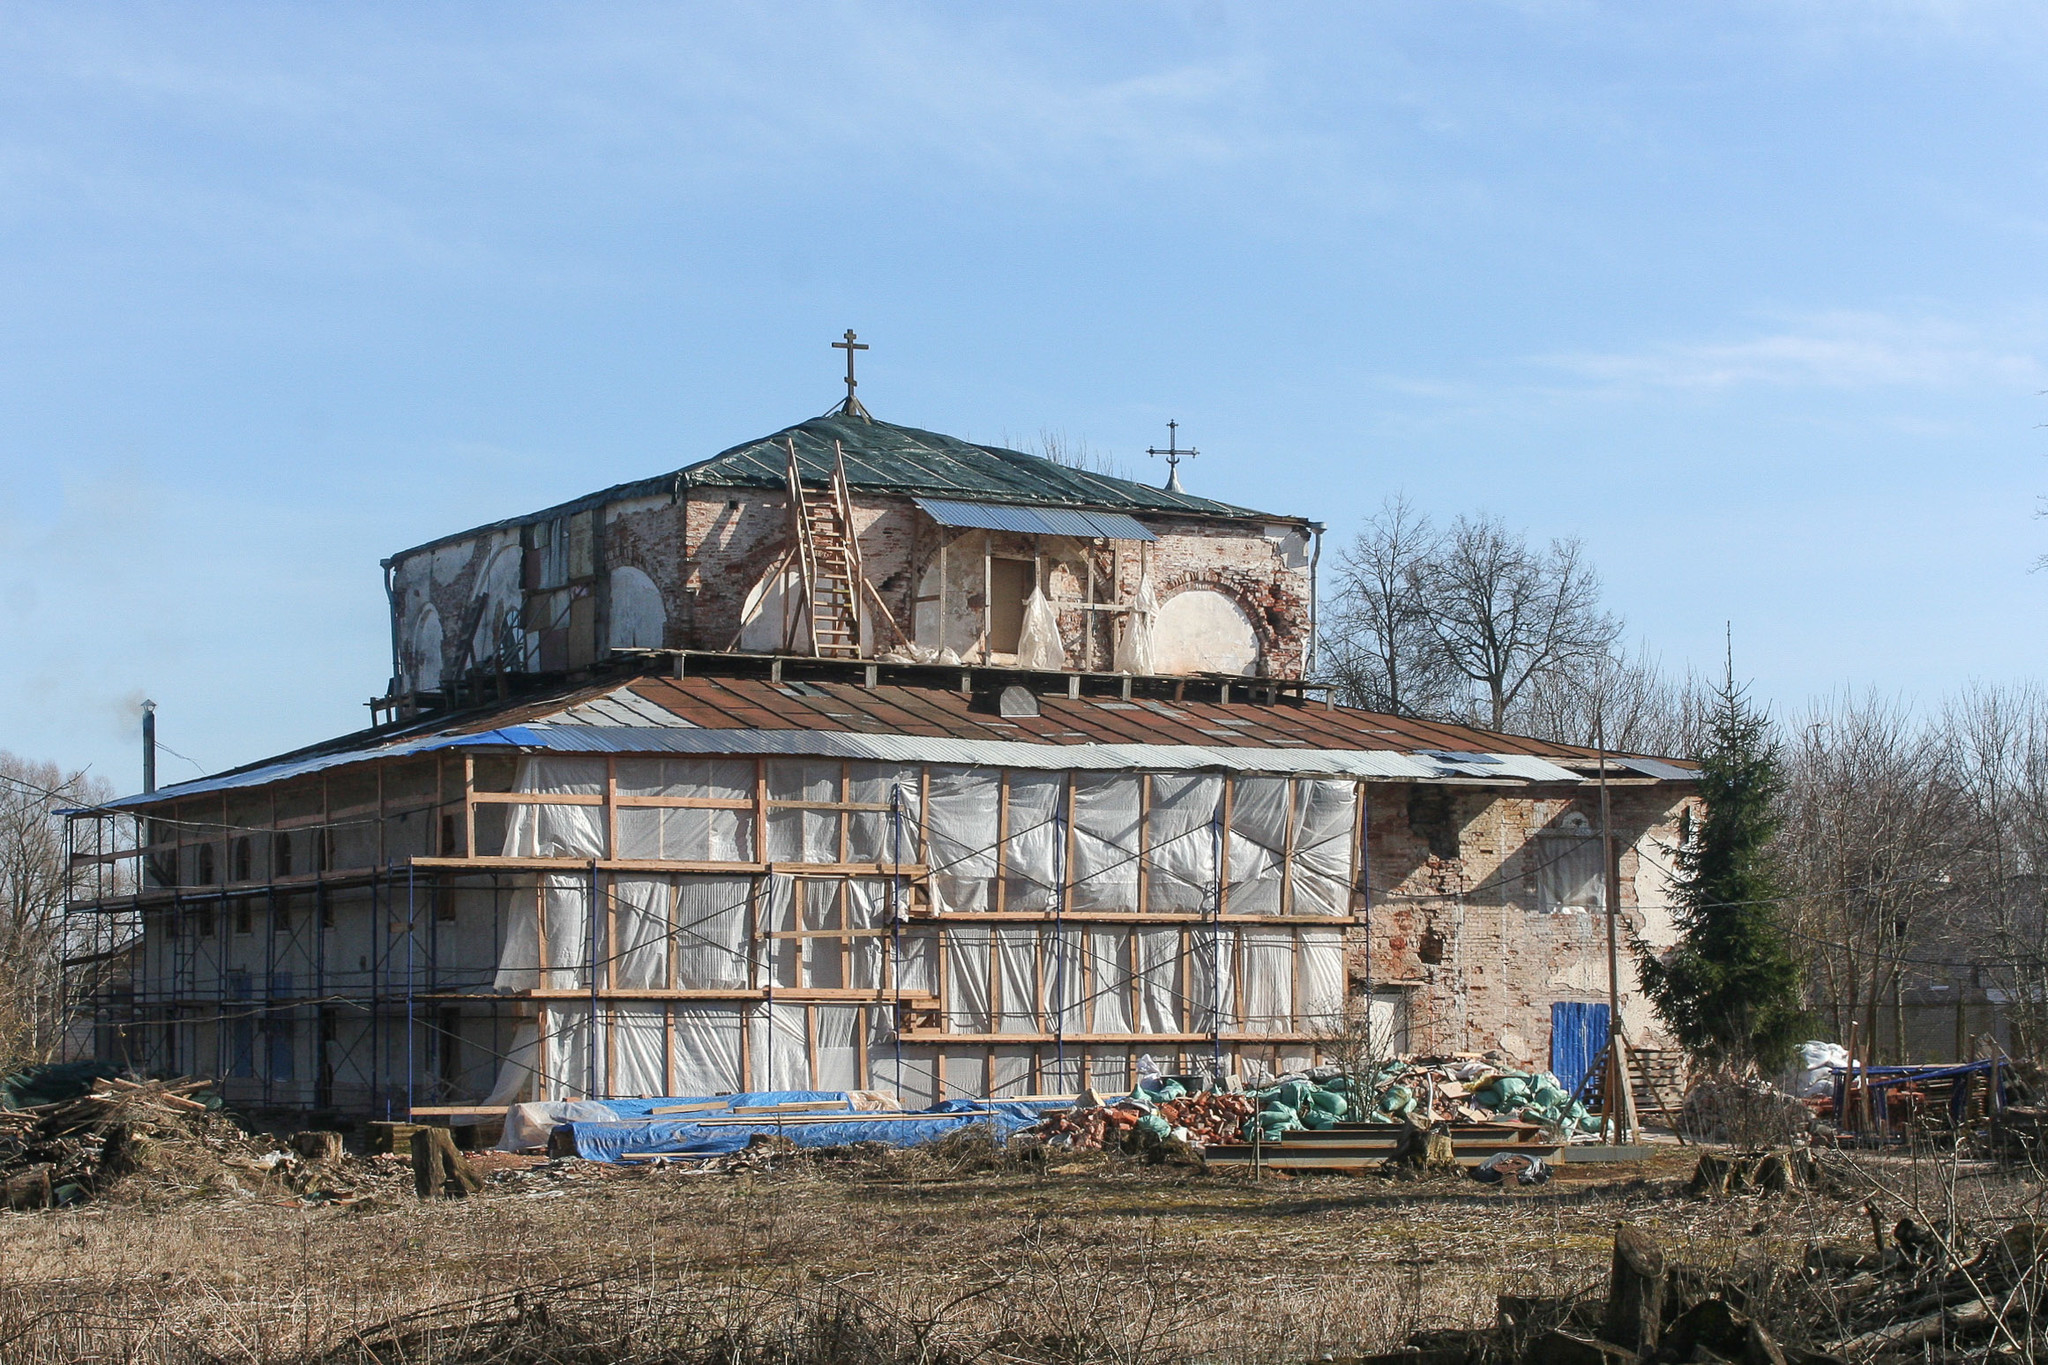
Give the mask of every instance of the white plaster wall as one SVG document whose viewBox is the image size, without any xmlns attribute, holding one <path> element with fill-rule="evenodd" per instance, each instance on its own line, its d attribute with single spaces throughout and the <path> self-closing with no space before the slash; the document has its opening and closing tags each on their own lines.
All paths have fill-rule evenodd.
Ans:
<svg viewBox="0 0 2048 1365">
<path fill-rule="evenodd" d="M 416 619 L 410 636 L 405 661 L 411 687 L 421 691 L 433 691 L 441 686 L 443 674 L 443 629 L 437 609 L 428 603 Z"/>
<path fill-rule="evenodd" d="M 660 648 L 664 641 L 666 614 L 659 589 L 647 573 L 633 566 L 623 566 L 610 571 L 609 627 L 610 643 L 613 648 Z"/>
<path fill-rule="evenodd" d="M 1155 665 L 1158 672 L 1166 674 L 1205 672 L 1229 674 L 1250 674 L 1255 670 L 1259 652 L 1257 637 L 1249 618 L 1233 599 L 1216 591 L 1197 588 L 1181 592 L 1164 603 L 1155 621 Z"/>
</svg>

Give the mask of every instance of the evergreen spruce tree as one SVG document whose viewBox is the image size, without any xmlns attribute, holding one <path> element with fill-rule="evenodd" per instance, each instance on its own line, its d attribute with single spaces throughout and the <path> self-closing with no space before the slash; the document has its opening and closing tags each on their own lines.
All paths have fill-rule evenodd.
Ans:
<svg viewBox="0 0 2048 1365">
<path fill-rule="evenodd" d="M 1783 1069 L 1804 1027 L 1800 969 L 1777 919 L 1783 891 L 1770 847 L 1779 824 L 1775 803 L 1783 784 L 1779 750 L 1766 721 L 1734 683 L 1731 670 L 1718 694 L 1702 755 L 1699 789 L 1706 811 L 1676 852 L 1673 897 L 1679 942 L 1661 956 L 1639 940 L 1632 945 L 1645 993 L 1668 1028 L 1690 1054 L 1709 1065 L 1739 1070 L 1752 1063 L 1767 1075 Z"/>
</svg>

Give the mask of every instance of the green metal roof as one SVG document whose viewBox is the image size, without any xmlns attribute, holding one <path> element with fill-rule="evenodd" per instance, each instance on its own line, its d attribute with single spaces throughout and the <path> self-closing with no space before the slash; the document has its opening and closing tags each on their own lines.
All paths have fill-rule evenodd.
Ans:
<svg viewBox="0 0 2048 1365">
<path fill-rule="evenodd" d="M 691 487 L 786 487 L 787 440 L 795 443 L 800 470 L 807 484 L 830 481 L 835 440 L 843 451 L 849 484 L 856 490 L 1033 506 L 1081 508 L 1296 522 L 1304 519 L 1271 514 L 1065 466 L 1041 457 L 847 413 L 842 408 L 728 450 L 672 473 L 621 484 L 522 517 L 512 517 L 435 539 L 393 554 L 385 563 L 493 531 L 648 494 L 677 493 Z"/>
<path fill-rule="evenodd" d="M 1043 457 L 836 411 L 727 450 L 679 472 L 681 481 L 688 487 L 782 487 L 786 485 L 787 442 L 793 442 L 805 482 L 830 480 L 836 441 L 844 454 L 848 484 L 856 490 L 950 497 L 1028 505 L 1096 508 L 1243 518 L 1266 517 L 1257 511 L 1065 466 Z"/>
</svg>

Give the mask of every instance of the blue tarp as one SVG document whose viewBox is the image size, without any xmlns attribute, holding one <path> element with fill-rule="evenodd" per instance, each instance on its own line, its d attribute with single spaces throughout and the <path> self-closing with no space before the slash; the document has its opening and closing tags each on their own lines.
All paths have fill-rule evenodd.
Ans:
<svg viewBox="0 0 2048 1365">
<path fill-rule="evenodd" d="M 1006 1101 L 951 1100 L 924 1111 L 888 1117 L 867 1117 L 842 1123 L 816 1121 L 778 1124 L 774 1116 L 763 1115 L 758 1122 L 703 1125 L 704 1118 L 729 1116 L 731 1108 L 813 1101 L 847 1100 L 839 1092 L 768 1092 L 718 1097 L 601 1101 L 620 1115 L 620 1122 L 570 1122 L 576 1153 L 586 1159 L 615 1162 L 628 1155 L 658 1154 L 708 1156 L 742 1151 L 756 1134 L 779 1134 L 800 1147 L 829 1147 L 874 1140 L 894 1146 L 912 1146 L 934 1141 L 964 1127 L 986 1123 L 1003 1139 L 1037 1123 L 1046 1108 L 1065 1105 Z M 685 1115 L 647 1117 L 653 1109 L 715 1100 L 725 1103 L 725 1109 Z"/>
</svg>

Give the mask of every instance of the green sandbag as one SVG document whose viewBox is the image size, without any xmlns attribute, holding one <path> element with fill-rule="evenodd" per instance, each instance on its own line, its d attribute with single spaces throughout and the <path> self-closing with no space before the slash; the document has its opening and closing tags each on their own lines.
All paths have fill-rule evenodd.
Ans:
<svg viewBox="0 0 2048 1365">
<path fill-rule="evenodd" d="M 1307 1098 L 1313 1091 L 1314 1087 L 1306 1083 L 1298 1081 L 1289 1081 L 1278 1087 L 1278 1100 L 1290 1109 L 1297 1110 L 1304 1104 Z"/>
<path fill-rule="evenodd" d="M 1262 1121 L 1290 1121 L 1298 1118 L 1298 1111 L 1276 1099 L 1268 1102 L 1259 1115 Z"/>
<path fill-rule="evenodd" d="M 1503 1076 L 1493 1085 L 1504 1103 L 1511 1104 L 1525 1098 L 1529 1093 L 1528 1082 L 1520 1078 L 1511 1076 Z"/>
<path fill-rule="evenodd" d="M 1579 1131 L 1587 1133 L 1597 1133 L 1601 1131 L 1602 1121 L 1598 1115 L 1588 1113 L 1578 1119 Z"/>
<path fill-rule="evenodd" d="M 1156 1102 L 1166 1102 L 1182 1098 L 1188 1093 L 1185 1087 L 1171 1079 L 1158 1083 L 1149 1093 Z"/>
<path fill-rule="evenodd" d="M 1393 1116 L 1373 1109 L 1367 1113 L 1366 1118 L 1368 1122 L 1387 1124 L 1395 1123 L 1400 1121 Z"/>
<path fill-rule="evenodd" d="M 1301 1128 L 1314 1130 L 1322 1130 L 1334 1127 L 1340 1116 L 1322 1110 L 1312 1105 L 1301 1110 L 1300 1119 Z"/>
<path fill-rule="evenodd" d="M 1251 1141 L 1256 1136 L 1262 1141 L 1277 1141 L 1284 1132 L 1301 1130 L 1302 1125 L 1292 1110 L 1278 1111 L 1267 1110 L 1247 1119 L 1242 1130 L 1245 1141 Z"/>
<path fill-rule="evenodd" d="M 1390 1113 L 1406 1112 L 1414 1104 L 1414 1094 L 1407 1086 L 1397 1084 L 1389 1087 L 1380 1097 L 1379 1106 L 1382 1111 Z"/>
<path fill-rule="evenodd" d="M 1545 1083 L 1539 1083 L 1533 1093 L 1533 1097 L 1537 1103 L 1554 1108 L 1568 1102 L 1569 1096 L 1558 1087 Z"/>
<path fill-rule="evenodd" d="M 1322 1090 L 1343 1094 L 1351 1093 L 1356 1088 L 1353 1079 L 1348 1076 L 1341 1075 L 1323 1084 Z"/>
<path fill-rule="evenodd" d="M 1308 1104 L 1301 1110 L 1305 1121 L 1308 1113 L 1312 1111 L 1339 1117 L 1348 1112 L 1350 1105 L 1350 1101 L 1347 1095 L 1322 1088 L 1308 1096 Z"/>
<path fill-rule="evenodd" d="M 1133 1126 L 1135 1131 L 1163 1139 L 1171 1134 L 1171 1125 L 1163 1118 L 1156 1114 L 1148 1114 L 1139 1118 Z"/>
<path fill-rule="evenodd" d="M 1470 1097 L 1471 1102 L 1477 1106 L 1492 1111 L 1497 1111 L 1503 1107 L 1502 1097 L 1498 1091 L 1491 1088 L 1484 1088 L 1473 1093 Z"/>
</svg>

